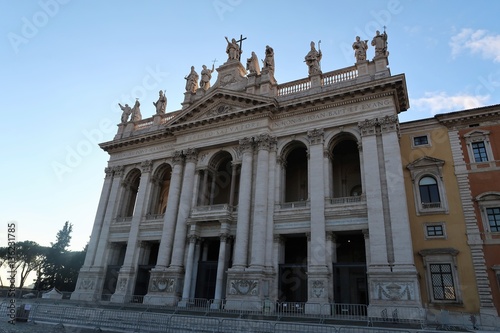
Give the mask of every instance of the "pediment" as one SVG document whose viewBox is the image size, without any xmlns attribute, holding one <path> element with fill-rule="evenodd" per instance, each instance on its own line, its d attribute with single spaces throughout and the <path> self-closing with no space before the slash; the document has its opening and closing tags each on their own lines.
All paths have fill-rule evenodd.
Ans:
<svg viewBox="0 0 500 333">
<path fill-rule="evenodd" d="M 481 137 L 481 138 L 489 135 L 490 133 L 489 131 L 483 130 L 475 130 L 470 132 L 469 132 L 463 135 L 464 138 L 470 138 Z"/>
<path fill-rule="evenodd" d="M 254 114 L 258 112 L 262 112 L 266 110 L 271 111 L 277 108 L 275 99 L 267 97 L 259 96 L 243 92 L 237 92 L 219 88 L 204 96 L 184 110 L 182 110 L 169 122 L 168 127 L 173 130 L 188 127 L 197 126 L 217 121 Z"/>
<path fill-rule="evenodd" d="M 410 170 L 429 167 L 430 166 L 436 166 L 440 167 L 440 166 L 444 165 L 445 161 L 440 159 L 435 158 L 428 156 L 424 156 L 408 164 L 407 167 Z"/>
</svg>

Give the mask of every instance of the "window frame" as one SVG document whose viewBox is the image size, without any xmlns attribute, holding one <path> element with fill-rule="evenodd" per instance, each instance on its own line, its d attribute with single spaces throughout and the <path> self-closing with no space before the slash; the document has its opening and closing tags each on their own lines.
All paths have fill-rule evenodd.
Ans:
<svg viewBox="0 0 500 333">
<path fill-rule="evenodd" d="M 478 164 L 490 164 L 490 166 L 495 166 L 494 163 L 495 160 L 491 146 L 490 139 L 490 131 L 484 130 L 475 129 L 463 135 L 463 138 L 467 147 L 467 150 L 469 158 L 469 162 L 472 169 L 476 169 Z M 473 145 L 474 143 L 478 143 L 483 142 L 485 150 L 486 155 L 488 160 L 484 161 L 476 162 L 475 157 Z"/>
<path fill-rule="evenodd" d="M 433 214 L 448 214 L 449 211 L 446 192 L 443 180 L 443 173 L 442 169 L 445 162 L 442 160 L 427 156 L 424 156 L 407 165 L 407 169 L 409 170 L 413 184 L 414 199 L 417 216 Z M 420 193 L 420 180 L 427 176 L 433 177 L 436 181 L 440 200 L 440 205 L 423 205 Z"/>
<path fill-rule="evenodd" d="M 487 209 L 492 208 L 500 208 L 500 192 L 485 192 L 476 197 L 475 200 L 478 205 L 479 210 L 485 237 L 485 244 L 500 244 L 500 231 L 492 231 L 490 227 Z"/>
<path fill-rule="evenodd" d="M 445 222 L 429 222 L 423 224 L 424 231 L 424 235 L 426 240 L 433 239 L 447 239 L 446 229 Z M 429 235 L 428 230 L 429 227 L 440 227 L 442 231 L 442 235 Z"/>
<path fill-rule="evenodd" d="M 439 248 L 435 249 L 425 249 L 418 252 L 422 258 L 425 271 L 425 276 L 429 303 L 438 304 L 463 304 L 460 281 L 457 266 L 457 256 L 459 251 L 453 248 Z M 449 265 L 451 269 L 450 271 L 455 295 L 455 300 L 439 299 L 434 298 L 434 287 L 432 278 L 431 265 Z"/>
<path fill-rule="evenodd" d="M 426 134 L 422 134 L 416 135 L 411 136 L 411 145 L 413 149 L 423 147 L 429 147 L 433 146 L 431 144 L 430 136 L 427 132 Z M 418 138 L 422 138 L 425 137 L 427 138 L 427 142 L 426 143 L 418 144 L 415 143 L 415 139 Z"/>
</svg>

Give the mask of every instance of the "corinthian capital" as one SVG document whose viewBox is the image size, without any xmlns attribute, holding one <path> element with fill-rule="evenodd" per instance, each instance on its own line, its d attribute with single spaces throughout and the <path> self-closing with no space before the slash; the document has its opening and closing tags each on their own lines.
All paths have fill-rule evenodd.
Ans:
<svg viewBox="0 0 500 333">
<path fill-rule="evenodd" d="M 182 151 L 174 151 L 174 153 L 172 157 L 172 162 L 174 165 L 177 164 L 182 164 L 184 157 L 182 154 Z"/>
<path fill-rule="evenodd" d="M 252 138 L 246 137 L 244 138 L 239 140 L 239 150 L 243 153 L 248 152 L 252 152 L 253 146 L 253 142 Z"/>
<path fill-rule="evenodd" d="M 188 148 L 188 149 L 184 151 L 185 159 L 186 157 L 186 162 L 190 162 L 197 163 L 198 153 L 197 149 L 193 148 Z"/>
<path fill-rule="evenodd" d="M 377 119 L 365 119 L 365 120 L 358 123 L 358 128 L 360 129 L 362 137 L 363 136 L 372 135 L 376 134 L 376 125 L 378 124 Z"/>
<path fill-rule="evenodd" d="M 379 122 L 382 132 L 386 132 L 397 131 L 399 128 L 399 123 L 397 115 L 388 115 L 378 120 L 380 121 Z"/>
<path fill-rule="evenodd" d="M 256 137 L 255 136 L 255 141 L 257 144 L 259 150 L 263 149 L 268 150 L 272 149 L 274 145 L 276 145 L 277 141 L 275 137 L 273 137 L 268 134 L 261 134 Z"/>
<path fill-rule="evenodd" d="M 309 131 L 308 131 L 307 135 L 311 145 L 318 144 L 322 144 L 324 139 L 324 130 L 322 129 L 314 129 Z"/>
<path fill-rule="evenodd" d="M 142 162 L 141 163 L 141 170 L 143 173 L 147 173 L 151 172 L 152 167 L 152 163 L 153 164 L 151 160 L 146 160 Z"/>
</svg>

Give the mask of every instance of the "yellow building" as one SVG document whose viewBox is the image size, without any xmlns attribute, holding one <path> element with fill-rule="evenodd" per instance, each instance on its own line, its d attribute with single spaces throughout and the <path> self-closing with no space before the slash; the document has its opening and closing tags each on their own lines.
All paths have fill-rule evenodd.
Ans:
<svg viewBox="0 0 500 333">
<path fill-rule="evenodd" d="M 454 164 L 448 129 L 436 118 L 401 123 L 401 152 L 410 224 L 413 246 L 414 258 L 419 277 L 422 305 L 430 310 L 444 310 L 472 313 L 479 313 L 484 303 L 479 297 L 476 279 L 477 268 L 473 263 L 471 253 L 467 240 L 467 231 Z"/>
</svg>

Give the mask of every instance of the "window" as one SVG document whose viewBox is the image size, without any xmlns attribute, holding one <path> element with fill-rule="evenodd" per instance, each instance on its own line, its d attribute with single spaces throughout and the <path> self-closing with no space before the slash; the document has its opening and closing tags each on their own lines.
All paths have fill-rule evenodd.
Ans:
<svg viewBox="0 0 500 333">
<path fill-rule="evenodd" d="M 421 202 L 423 208 L 440 208 L 440 200 L 439 191 L 436 179 L 430 176 L 425 176 L 420 179 L 419 183 L 419 187 Z"/>
<path fill-rule="evenodd" d="M 453 248 L 433 248 L 419 251 L 418 253 L 422 258 L 424 264 L 427 289 L 430 303 L 451 303 L 458 304 L 462 303 L 459 279 L 457 265 L 457 256 L 459 251 Z"/>
<path fill-rule="evenodd" d="M 429 143 L 428 140 L 428 136 L 426 135 L 422 136 L 419 136 L 413 137 L 413 145 L 416 146 L 427 145 Z"/>
<path fill-rule="evenodd" d="M 500 232 L 500 207 L 495 207 L 491 208 L 486 208 L 486 212 L 488 219 L 489 227 L 491 232 Z"/>
<path fill-rule="evenodd" d="M 431 277 L 432 287 L 433 296 L 434 300 L 449 300 L 456 301 L 456 296 L 455 289 L 452 272 L 452 268 L 451 264 L 430 264 L 430 273 Z"/>
<path fill-rule="evenodd" d="M 446 198 L 446 193 L 443 181 L 443 173 L 442 168 L 445 162 L 442 160 L 428 156 L 424 156 L 412 162 L 407 165 L 407 169 L 410 171 L 414 194 L 415 206 L 417 215 L 424 215 L 442 213 L 448 213 L 448 204 Z"/>
<path fill-rule="evenodd" d="M 482 141 L 478 142 L 474 142 L 471 144 L 473 152 L 475 162 L 484 162 L 488 161 L 488 159 L 485 145 L 486 144 Z"/>
<path fill-rule="evenodd" d="M 426 233 L 427 237 L 432 238 L 439 237 L 443 237 L 444 235 L 444 226 L 441 224 L 437 225 L 426 225 Z"/>
<path fill-rule="evenodd" d="M 485 244 L 500 244 L 500 236 L 499 238 L 500 230 L 500 192 L 485 192 L 475 198 L 475 200 L 478 204 L 482 222 L 482 227 L 484 231 L 484 240 Z"/>
<path fill-rule="evenodd" d="M 494 166 L 494 158 L 489 136 L 490 132 L 484 130 L 476 129 L 464 135 L 463 137 L 467 146 L 467 149 L 472 170 L 477 167 L 475 163 L 481 163 L 490 162 L 490 166 Z"/>
</svg>

